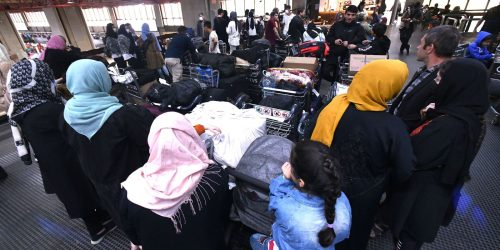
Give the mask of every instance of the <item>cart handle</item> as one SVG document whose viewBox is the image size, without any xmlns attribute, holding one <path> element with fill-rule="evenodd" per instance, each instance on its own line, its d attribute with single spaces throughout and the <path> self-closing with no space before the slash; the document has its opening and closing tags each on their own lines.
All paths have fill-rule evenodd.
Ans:
<svg viewBox="0 0 500 250">
<path fill-rule="evenodd" d="M 251 184 L 259 189 L 268 193 L 270 191 L 269 186 L 269 184 L 263 181 L 244 174 L 239 172 L 232 168 L 228 167 L 227 169 L 226 167 L 226 172 L 231 175 L 235 177 L 235 178 Z"/>
</svg>

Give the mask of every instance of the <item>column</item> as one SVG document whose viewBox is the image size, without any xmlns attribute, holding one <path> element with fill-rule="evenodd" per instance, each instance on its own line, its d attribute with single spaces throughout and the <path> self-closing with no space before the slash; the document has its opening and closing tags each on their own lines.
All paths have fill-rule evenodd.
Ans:
<svg viewBox="0 0 500 250">
<path fill-rule="evenodd" d="M 0 38 L 3 44 L 8 50 L 9 54 L 16 54 L 19 59 L 27 56 L 24 50 L 24 43 L 22 39 L 16 29 L 10 17 L 7 12 L 0 12 Z"/>
<path fill-rule="evenodd" d="M 59 21 L 54 23 L 57 24 L 58 22 L 62 23 L 63 28 L 66 34 L 68 41 L 74 46 L 79 47 L 82 51 L 86 51 L 90 50 L 95 49 L 92 37 L 89 30 L 84 18 L 82 11 L 79 7 L 69 7 L 65 8 L 57 8 L 58 16 Z M 49 23 L 52 25 L 49 19 Z"/>
</svg>

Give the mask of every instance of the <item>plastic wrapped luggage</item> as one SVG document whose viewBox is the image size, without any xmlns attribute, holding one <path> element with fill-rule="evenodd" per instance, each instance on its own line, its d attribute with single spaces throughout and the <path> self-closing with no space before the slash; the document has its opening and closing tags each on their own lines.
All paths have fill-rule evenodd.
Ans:
<svg viewBox="0 0 500 250">
<path fill-rule="evenodd" d="M 259 138 L 254 141 L 247 150 L 241 159 L 237 167 L 229 172 L 236 177 L 236 187 L 233 193 L 234 209 L 237 213 L 230 216 L 239 218 L 243 224 L 261 233 L 268 235 L 271 233 L 271 227 L 274 221 L 274 217 L 273 213 L 268 211 L 269 199 L 269 183 L 276 177 L 282 174 L 281 166 L 289 160 L 291 150 L 293 146 L 293 142 L 285 138 L 272 135 L 267 135 Z"/>
<path fill-rule="evenodd" d="M 271 68 L 267 70 L 266 76 L 270 76 L 274 78 L 277 83 L 284 81 L 288 83 L 294 84 L 300 87 L 304 87 L 308 85 L 314 85 L 316 80 L 316 75 L 313 71 L 302 69 L 277 68 Z"/>
</svg>

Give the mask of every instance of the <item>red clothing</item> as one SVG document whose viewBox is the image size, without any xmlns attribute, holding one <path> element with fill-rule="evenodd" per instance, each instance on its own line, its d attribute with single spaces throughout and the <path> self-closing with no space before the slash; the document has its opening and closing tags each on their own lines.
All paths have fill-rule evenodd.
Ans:
<svg viewBox="0 0 500 250">
<path fill-rule="evenodd" d="M 278 26 L 276 18 L 272 17 L 271 17 L 269 21 L 267 23 L 265 29 L 265 38 L 270 41 L 271 45 L 275 45 L 278 38 L 275 33 L 273 29 L 278 27 Z"/>
</svg>

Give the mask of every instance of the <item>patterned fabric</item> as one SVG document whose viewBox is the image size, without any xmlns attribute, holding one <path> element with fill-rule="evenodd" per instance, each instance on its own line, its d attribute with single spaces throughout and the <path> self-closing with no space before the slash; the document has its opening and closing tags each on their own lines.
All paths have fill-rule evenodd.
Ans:
<svg viewBox="0 0 500 250">
<path fill-rule="evenodd" d="M 23 59 L 23 60 L 13 65 L 13 66 L 7 77 L 8 86 L 9 92 L 12 98 L 12 102 L 9 108 L 8 115 L 13 118 L 24 113 L 41 104 L 48 102 L 61 102 L 60 98 L 57 97 L 55 93 L 55 83 L 53 73 L 48 64 L 45 63 L 37 59 L 31 60 Z"/>
<path fill-rule="evenodd" d="M 439 68 L 440 64 L 431 67 L 427 69 L 424 68 L 426 67 L 420 68 L 415 75 L 418 77 L 412 79 L 412 81 L 410 84 L 402 94 L 403 95 L 400 102 L 399 103 L 395 110 L 394 114 L 397 114 L 401 104 L 407 95 L 421 83 L 423 79 L 424 79 L 429 75 Z"/>
<path fill-rule="evenodd" d="M 124 35 L 122 34 L 121 33 L 118 37 L 118 41 L 119 47 L 121 51 L 122 54 L 131 54 L 130 47 L 130 39 Z"/>
<path fill-rule="evenodd" d="M 107 37 L 105 42 L 106 46 L 105 47 L 106 53 L 108 53 L 112 55 L 121 55 L 122 53 L 120 49 L 119 43 L 117 38 L 109 37 Z"/>
</svg>

